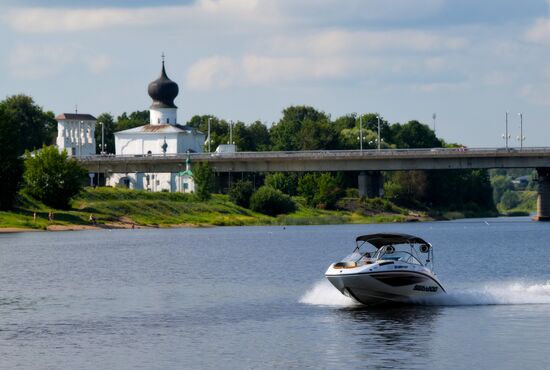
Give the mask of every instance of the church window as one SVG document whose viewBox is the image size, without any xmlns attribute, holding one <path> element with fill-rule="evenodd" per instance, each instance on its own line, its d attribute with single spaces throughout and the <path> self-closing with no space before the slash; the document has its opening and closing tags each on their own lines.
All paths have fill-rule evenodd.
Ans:
<svg viewBox="0 0 550 370">
<path fill-rule="evenodd" d="M 158 120 L 159 125 L 161 122 L 159 121 L 161 121 L 159 117 Z"/>
<path fill-rule="evenodd" d="M 167 118 L 167 123 L 170 123 L 169 118 Z"/>
</svg>

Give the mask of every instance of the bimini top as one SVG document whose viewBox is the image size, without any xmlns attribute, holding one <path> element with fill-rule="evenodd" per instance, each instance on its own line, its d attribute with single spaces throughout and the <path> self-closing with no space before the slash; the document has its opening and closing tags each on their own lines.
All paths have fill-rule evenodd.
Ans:
<svg viewBox="0 0 550 370">
<path fill-rule="evenodd" d="M 376 234 L 371 234 L 359 236 L 356 238 L 356 242 L 361 241 L 367 242 L 371 244 L 378 249 L 386 245 L 401 244 L 430 244 L 418 237 L 412 235 L 406 234 L 394 233 L 396 234 L 388 233 L 378 233 Z"/>
</svg>

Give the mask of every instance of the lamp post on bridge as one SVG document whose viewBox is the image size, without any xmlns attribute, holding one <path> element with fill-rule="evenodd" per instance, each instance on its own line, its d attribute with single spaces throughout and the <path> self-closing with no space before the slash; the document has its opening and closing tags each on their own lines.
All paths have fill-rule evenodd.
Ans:
<svg viewBox="0 0 550 370">
<path fill-rule="evenodd" d="M 208 142 L 208 151 L 210 154 L 211 150 L 211 122 L 212 118 L 210 116 L 208 119 L 208 134 L 207 138 Z"/>
<path fill-rule="evenodd" d="M 359 134 L 360 148 L 361 152 L 363 149 L 363 130 L 362 119 L 362 115 L 360 115 L 360 130 Z"/>
<path fill-rule="evenodd" d="M 104 124 L 103 122 L 99 122 L 99 123 L 101 126 L 101 142 L 100 151 L 100 155 L 104 155 L 106 153 L 106 149 L 104 141 Z"/>
<path fill-rule="evenodd" d="M 508 150 L 508 141 L 511 136 L 508 132 L 508 112 L 506 112 L 505 115 L 505 134 L 502 135 L 502 137 L 505 141 L 505 145 L 507 152 Z"/>
<path fill-rule="evenodd" d="M 380 151 L 381 143 L 381 139 L 380 134 L 381 136 L 380 129 L 380 121 L 381 117 L 378 113 L 377 115 L 378 125 L 378 130 L 377 147 L 378 151 Z"/>
<path fill-rule="evenodd" d="M 523 148 L 523 141 L 525 140 L 525 136 L 523 136 L 523 115 L 522 113 L 518 113 L 518 114 L 520 118 L 520 136 L 517 137 L 517 138 L 520 142 L 520 150 L 524 149 Z"/>
</svg>

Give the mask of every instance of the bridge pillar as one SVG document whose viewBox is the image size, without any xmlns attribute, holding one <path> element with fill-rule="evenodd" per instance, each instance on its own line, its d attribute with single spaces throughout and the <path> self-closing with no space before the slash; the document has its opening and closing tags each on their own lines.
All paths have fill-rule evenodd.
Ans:
<svg viewBox="0 0 550 370">
<path fill-rule="evenodd" d="M 358 176 L 358 188 L 359 196 L 362 197 L 366 197 L 367 195 L 367 175 L 365 171 L 361 171 Z"/>
<path fill-rule="evenodd" d="M 383 177 L 380 171 L 361 171 L 358 177 L 358 185 L 359 197 L 365 197 L 372 198 L 379 197 L 383 195 Z"/>
<path fill-rule="evenodd" d="M 533 218 L 538 221 L 550 221 L 550 168 L 537 168 L 538 178 L 538 186 L 537 209 L 537 215 Z"/>
</svg>

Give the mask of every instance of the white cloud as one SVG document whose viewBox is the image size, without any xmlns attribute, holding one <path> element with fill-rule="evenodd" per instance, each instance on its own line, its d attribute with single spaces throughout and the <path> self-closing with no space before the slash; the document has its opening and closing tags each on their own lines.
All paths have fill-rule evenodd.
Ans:
<svg viewBox="0 0 550 370">
<path fill-rule="evenodd" d="M 86 31 L 117 27 L 143 27 L 155 25 L 161 25 L 165 27 L 187 27 L 192 26 L 203 27 L 207 20 L 221 29 L 222 24 L 244 22 L 266 25 L 278 21 L 277 12 L 268 2 L 260 4 L 258 0 L 200 0 L 191 5 L 130 8 L 47 8 L 43 7 L 23 8 L 13 8 L 3 17 L 5 22 L 15 31 L 23 33 L 66 33 L 80 31 Z"/>
<path fill-rule="evenodd" d="M 234 83 L 238 78 L 239 67 L 235 61 L 228 57 L 215 56 L 208 58 L 202 59 L 198 61 L 190 67 L 187 73 L 187 84 L 190 88 L 198 90 L 208 90 L 214 88 L 224 88 Z"/>
<path fill-rule="evenodd" d="M 112 63 L 112 59 L 109 56 L 105 55 L 98 55 L 96 56 L 92 56 L 87 59 L 86 62 L 87 63 L 89 68 L 94 74 L 98 74 L 108 69 Z"/>
<path fill-rule="evenodd" d="M 543 44 L 548 45 L 550 44 L 550 19 L 546 18 L 542 18 L 536 20 L 535 24 L 528 29 L 525 35 L 526 39 L 531 42 Z"/>
<path fill-rule="evenodd" d="M 543 82 L 538 84 L 527 84 L 521 87 L 519 91 L 519 95 L 524 98 L 538 105 L 546 106 L 550 106 L 550 97 L 547 92 L 550 91 L 550 83 L 546 82 Z"/>
<path fill-rule="evenodd" d="M 75 46 L 67 45 L 18 45 L 8 58 L 8 66 L 11 74 L 16 77 L 29 79 L 45 77 L 54 74 L 69 64 L 73 63 L 77 55 Z"/>
<path fill-rule="evenodd" d="M 92 73 L 98 74 L 106 70 L 112 63 L 111 58 L 105 55 L 91 55 L 88 53 L 82 53 L 82 48 L 75 44 L 58 45 L 48 44 L 20 44 L 11 53 L 8 58 L 7 64 L 11 75 L 18 78 L 31 79 L 35 79 L 42 78 L 58 74 L 70 65 L 79 64 L 86 65 Z"/>
<path fill-rule="evenodd" d="M 468 46 L 468 42 L 464 37 L 444 36 L 435 35 L 429 32 L 413 30 L 363 31 L 350 31 L 343 29 L 336 29 L 302 37 L 289 36 L 276 38 L 273 42 L 272 48 L 275 52 L 284 53 L 309 53 L 319 55 L 346 53 L 362 53 L 372 51 L 409 51 L 422 52 L 448 50 L 459 50 Z"/>
</svg>

